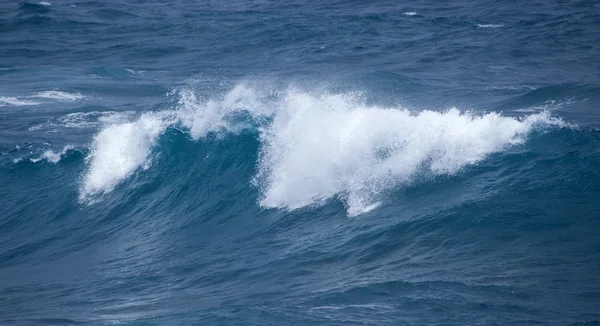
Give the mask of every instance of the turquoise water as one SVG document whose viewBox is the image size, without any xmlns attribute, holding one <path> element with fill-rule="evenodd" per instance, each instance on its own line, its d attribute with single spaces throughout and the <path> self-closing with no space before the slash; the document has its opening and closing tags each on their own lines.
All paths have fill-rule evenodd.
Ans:
<svg viewBox="0 0 600 326">
<path fill-rule="evenodd" d="M 421 2 L 301 1 L 130 1 L 1 2 L 0 6 L 0 323 L 8 325 L 525 325 L 597 325 L 600 321 L 600 113 L 600 3 L 594 1 L 510 3 L 486 1 Z"/>
</svg>

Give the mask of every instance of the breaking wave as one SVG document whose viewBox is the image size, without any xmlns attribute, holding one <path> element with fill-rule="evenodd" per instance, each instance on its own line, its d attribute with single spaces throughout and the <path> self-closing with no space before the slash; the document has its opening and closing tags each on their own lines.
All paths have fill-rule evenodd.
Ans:
<svg viewBox="0 0 600 326">
<path fill-rule="evenodd" d="M 264 207 L 292 209 L 321 204 L 332 198 L 340 198 L 346 203 L 348 215 L 356 215 L 376 207 L 386 192 L 411 182 L 416 175 L 453 175 L 464 167 L 481 161 L 488 155 L 524 142 L 534 128 L 567 127 L 566 123 L 544 112 L 518 118 L 505 116 L 495 112 L 477 114 L 452 108 L 442 112 L 429 110 L 415 111 L 400 107 L 382 107 L 368 104 L 355 94 L 311 93 L 292 88 L 282 92 L 260 91 L 241 84 L 220 98 L 201 100 L 191 89 L 182 90 L 176 107 L 171 110 L 145 114 L 133 122 L 111 124 L 100 131 L 94 138 L 80 192 L 80 199 L 84 201 L 111 191 L 138 169 L 148 169 L 151 164 L 151 152 L 159 137 L 171 126 L 186 130 L 193 139 L 200 139 L 211 133 L 234 132 L 250 128 L 256 132 L 261 147 L 257 164 L 258 171 L 252 183 L 261 191 L 260 205 Z"/>
</svg>

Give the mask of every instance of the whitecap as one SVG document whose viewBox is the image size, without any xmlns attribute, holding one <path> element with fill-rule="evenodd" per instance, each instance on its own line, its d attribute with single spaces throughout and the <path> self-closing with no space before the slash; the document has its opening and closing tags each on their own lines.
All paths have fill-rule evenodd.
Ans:
<svg viewBox="0 0 600 326">
<path fill-rule="evenodd" d="M 402 14 L 409 16 L 414 16 L 418 14 L 417 12 L 405 12 Z"/>
</svg>

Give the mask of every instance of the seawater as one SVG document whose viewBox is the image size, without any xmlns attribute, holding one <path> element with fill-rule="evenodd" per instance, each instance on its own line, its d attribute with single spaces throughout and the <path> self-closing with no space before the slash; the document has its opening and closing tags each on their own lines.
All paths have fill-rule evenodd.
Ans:
<svg viewBox="0 0 600 326">
<path fill-rule="evenodd" d="M 507 3 L 472 1 L 401 3 L 390 1 L 186 1 L 136 2 L 73 0 L 0 3 L 0 323 L 8 325 L 517 325 L 595 325 L 600 323 L 600 113 L 600 56 L 600 3 L 594 1 Z"/>
</svg>

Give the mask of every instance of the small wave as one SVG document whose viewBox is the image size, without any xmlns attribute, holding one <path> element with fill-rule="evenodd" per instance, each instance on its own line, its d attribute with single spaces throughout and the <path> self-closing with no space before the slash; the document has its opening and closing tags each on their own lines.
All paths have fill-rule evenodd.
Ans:
<svg viewBox="0 0 600 326">
<path fill-rule="evenodd" d="M 521 91 L 525 90 L 528 91 L 533 90 L 536 88 L 532 86 L 516 86 L 506 85 L 504 86 L 486 86 L 485 89 L 488 90 L 502 90 Z"/>
<path fill-rule="evenodd" d="M 543 112 L 519 119 L 494 113 L 478 115 L 453 108 L 444 112 L 426 111 L 413 112 L 402 108 L 390 108 L 367 105 L 354 94 L 315 94 L 290 89 L 276 98 L 239 84 L 229 93 L 220 99 L 201 101 L 190 91 L 182 91 L 177 110 L 144 115 L 134 122 L 112 125 L 105 128 L 94 138 L 94 144 L 88 159 L 88 168 L 81 191 L 81 199 L 109 192 L 140 167 L 147 168 L 150 163 L 150 153 L 157 139 L 169 126 L 178 125 L 188 130 L 193 139 L 199 139 L 212 132 L 226 131 L 235 132 L 243 128 L 238 120 L 231 118 L 243 112 L 259 125 L 259 139 L 261 146 L 254 183 L 261 192 L 260 205 L 269 208 L 295 209 L 308 206 L 320 205 L 332 198 L 341 198 L 346 203 L 349 215 L 356 215 L 377 208 L 386 192 L 408 183 L 418 174 L 425 173 L 433 175 L 454 174 L 467 165 L 475 164 L 493 153 L 499 152 L 509 146 L 523 143 L 533 128 L 546 126 L 569 127 L 566 123 Z"/>
<path fill-rule="evenodd" d="M 28 152 L 27 156 L 20 157 L 13 159 L 13 163 L 27 162 L 36 163 L 44 161 L 55 164 L 59 162 L 68 154 L 73 151 L 78 151 L 75 147 L 71 145 L 64 146 L 62 150 L 58 151 L 55 151 L 51 149 L 44 150 L 40 155 L 36 157 L 32 157 L 37 150 L 36 150 L 34 145 L 30 145 L 25 148 L 23 148 L 20 146 L 16 145 L 14 150 L 10 151 L 15 152 L 22 150 L 22 149 Z M 44 143 L 42 147 L 47 147 L 52 146 L 48 143 Z"/>
<path fill-rule="evenodd" d="M 102 79 L 106 78 L 111 79 L 134 79 L 138 78 L 141 73 L 131 69 L 119 67 L 111 66 L 94 66 L 89 69 L 89 74 L 94 78 Z"/>
<path fill-rule="evenodd" d="M 62 151 L 58 152 L 53 152 L 55 151 L 49 150 L 45 151 L 39 158 L 30 159 L 31 162 L 36 163 L 42 160 L 44 160 L 50 163 L 54 163 L 54 164 L 58 163 L 65 154 L 70 150 L 74 149 L 74 147 L 70 145 L 63 147 Z"/>
<path fill-rule="evenodd" d="M 409 16 L 414 16 L 418 14 L 417 12 L 405 12 L 402 14 Z"/>
<path fill-rule="evenodd" d="M 20 3 L 19 8 L 22 10 L 32 12 L 38 12 L 43 13 L 48 11 L 50 6 L 51 6 L 51 2 L 43 1 L 38 3 L 22 2 Z"/>
<path fill-rule="evenodd" d="M 477 24 L 477 27 L 482 28 L 500 28 L 505 26 L 502 24 Z"/>
<path fill-rule="evenodd" d="M 17 97 L 0 97 L 0 106 L 32 106 L 42 104 L 39 102 L 29 100 L 25 100 Z"/>
<path fill-rule="evenodd" d="M 43 91 L 30 96 L 35 98 L 52 99 L 57 100 L 63 102 L 73 102 L 78 100 L 85 99 L 86 97 L 78 93 L 71 93 L 59 91 Z"/>
<path fill-rule="evenodd" d="M 31 131 L 61 132 L 64 128 L 75 129 L 97 128 L 104 125 L 115 124 L 128 122 L 136 113 L 135 111 L 93 111 L 89 112 L 76 112 L 68 114 L 64 116 L 52 119 L 42 124 L 33 126 L 27 130 Z"/>
<path fill-rule="evenodd" d="M 564 126 L 564 122 L 551 118 L 547 112 L 529 116 L 523 120 L 492 113 L 478 115 L 453 109 L 443 112 L 428 111 L 412 112 L 403 109 L 369 106 L 350 95 L 328 95 L 316 97 L 308 94 L 291 92 L 287 96 L 284 108 L 280 108 L 268 130 L 262 136 L 262 145 L 257 182 L 263 193 L 261 204 L 266 207 L 276 207 L 293 209 L 320 204 L 331 198 L 340 197 L 346 201 L 349 215 L 360 214 L 382 199 L 384 192 L 407 183 L 416 175 L 423 172 L 435 175 L 454 174 L 465 166 L 477 163 L 492 153 L 501 151 L 507 146 L 522 143 L 535 125 L 553 125 Z"/>
<path fill-rule="evenodd" d="M 587 101 L 600 93 L 600 89 L 594 86 L 577 84 L 560 84 L 556 85 L 552 85 L 539 88 L 528 88 L 526 93 L 519 94 L 509 99 L 494 109 L 505 111 L 514 111 L 518 112 L 522 110 L 543 110 L 552 111 L 578 103 Z"/>
</svg>

